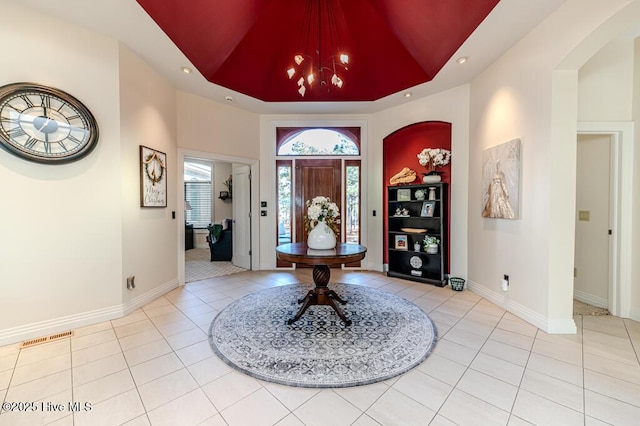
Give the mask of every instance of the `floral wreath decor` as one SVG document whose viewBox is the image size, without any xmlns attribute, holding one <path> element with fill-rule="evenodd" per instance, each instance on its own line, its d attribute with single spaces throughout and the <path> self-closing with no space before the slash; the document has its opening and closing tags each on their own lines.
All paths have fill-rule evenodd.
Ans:
<svg viewBox="0 0 640 426">
<path fill-rule="evenodd" d="M 338 206 L 327 197 L 321 196 L 317 196 L 310 200 L 306 200 L 307 214 L 305 217 L 305 228 L 308 233 L 313 228 L 320 222 L 325 222 L 337 236 L 339 232 L 340 223 Z"/>
<path fill-rule="evenodd" d="M 449 164 L 451 157 L 451 151 L 441 148 L 425 148 L 417 155 L 420 165 L 426 168 L 431 173 L 435 172 L 437 167 L 445 166 L 445 165 Z"/>
<path fill-rule="evenodd" d="M 145 173 L 151 182 L 154 186 L 161 181 L 164 175 L 165 170 L 166 166 L 156 151 L 152 153 L 143 160 Z"/>
</svg>

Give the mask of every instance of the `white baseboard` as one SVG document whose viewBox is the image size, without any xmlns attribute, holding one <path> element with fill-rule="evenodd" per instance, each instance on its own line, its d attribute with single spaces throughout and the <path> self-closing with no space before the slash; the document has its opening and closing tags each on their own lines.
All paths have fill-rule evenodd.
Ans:
<svg viewBox="0 0 640 426">
<path fill-rule="evenodd" d="M 608 303 L 608 299 L 602 298 L 582 291 L 574 289 L 574 298 L 579 301 L 594 306 L 608 309 L 609 305 Z"/>
<path fill-rule="evenodd" d="M 0 330 L 0 346 L 2 346 L 52 334 L 70 330 L 122 317 L 130 313 L 170 291 L 178 286 L 178 279 L 173 279 L 123 304 L 80 313 L 20 326 Z"/>
<path fill-rule="evenodd" d="M 480 284 L 467 279 L 467 288 L 495 304 L 544 331 L 551 334 L 577 334 L 577 327 L 573 319 L 548 319 L 543 315 L 525 306 L 510 299 L 507 293 L 493 291 Z"/>
<path fill-rule="evenodd" d="M 145 293 L 135 297 L 122 305 L 123 316 L 125 316 L 139 308 L 155 300 L 159 297 L 178 287 L 178 279 L 173 279 Z"/>
</svg>

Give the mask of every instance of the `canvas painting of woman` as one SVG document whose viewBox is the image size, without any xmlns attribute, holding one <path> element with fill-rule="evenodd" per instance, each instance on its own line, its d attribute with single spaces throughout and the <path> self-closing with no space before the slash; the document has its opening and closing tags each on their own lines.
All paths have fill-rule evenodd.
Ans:
<svg viewBox="0 0 640 426">
<path fill-rule="evenodd" d="M 482 216 L 488 218 L 518 219 L 519 206 L 519 185 L 520 163 L 520 140 L 516 139 L 483 151 L 482 206 Z"/>
</svg>

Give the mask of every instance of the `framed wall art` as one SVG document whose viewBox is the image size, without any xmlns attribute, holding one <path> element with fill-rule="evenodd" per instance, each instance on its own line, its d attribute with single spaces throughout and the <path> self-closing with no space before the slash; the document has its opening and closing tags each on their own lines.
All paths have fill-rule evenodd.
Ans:
<svg viewBox="0 0 640 426">
<path fill-rule="evenodd" d="M 398 189 L 397 192 L 397 201 L 410 201 L 411 199 L 411 189 Z"/>
<path fill-rule="evenodd" d="M 521 139 L 515 139 L 483 151 L 482 159 L 483 163 L 482 170 L 482 217 L 489 218 L 517 219 L 519 215 L 519 203 L 520 151 Z"/>
<path fill-rule="evenodd" d="M 421 217 L 433 217 L 435 212 L 436 202 L 434 201 L 425 201 L 422 206 L 421 213 Z"/>
<path fill-rule="evenodd" d="M 167 207 L 167 165 L 166 154 L 148 147 L 140 146 L 140 166 L 141 178 L 140 203 L 141 207 Z"/>
<path fill-rule="evenodd" d="M 395 249 L 398 250 L 408 250 L 408 246 L 407 235 L 396 235 L 395 238 Z"/>
</svg>

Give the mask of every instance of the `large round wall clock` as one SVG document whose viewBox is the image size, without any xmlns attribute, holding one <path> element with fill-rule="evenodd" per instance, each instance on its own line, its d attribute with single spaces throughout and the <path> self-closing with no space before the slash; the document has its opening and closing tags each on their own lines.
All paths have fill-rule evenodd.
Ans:
<svg viewBox="0 0 640 426">
<path fill-rule="evenodd" d="M 95 119 L 89 110 L 76 98 L 61 90 L 32 83 L 14 83 L 0 87 L 0 145 L 9 152 L 25 159 L 41 163 L 58 164 L 72 162 L 89 154 L 96 146 L 98 139 L 98 127 Z"/>
</svg>

